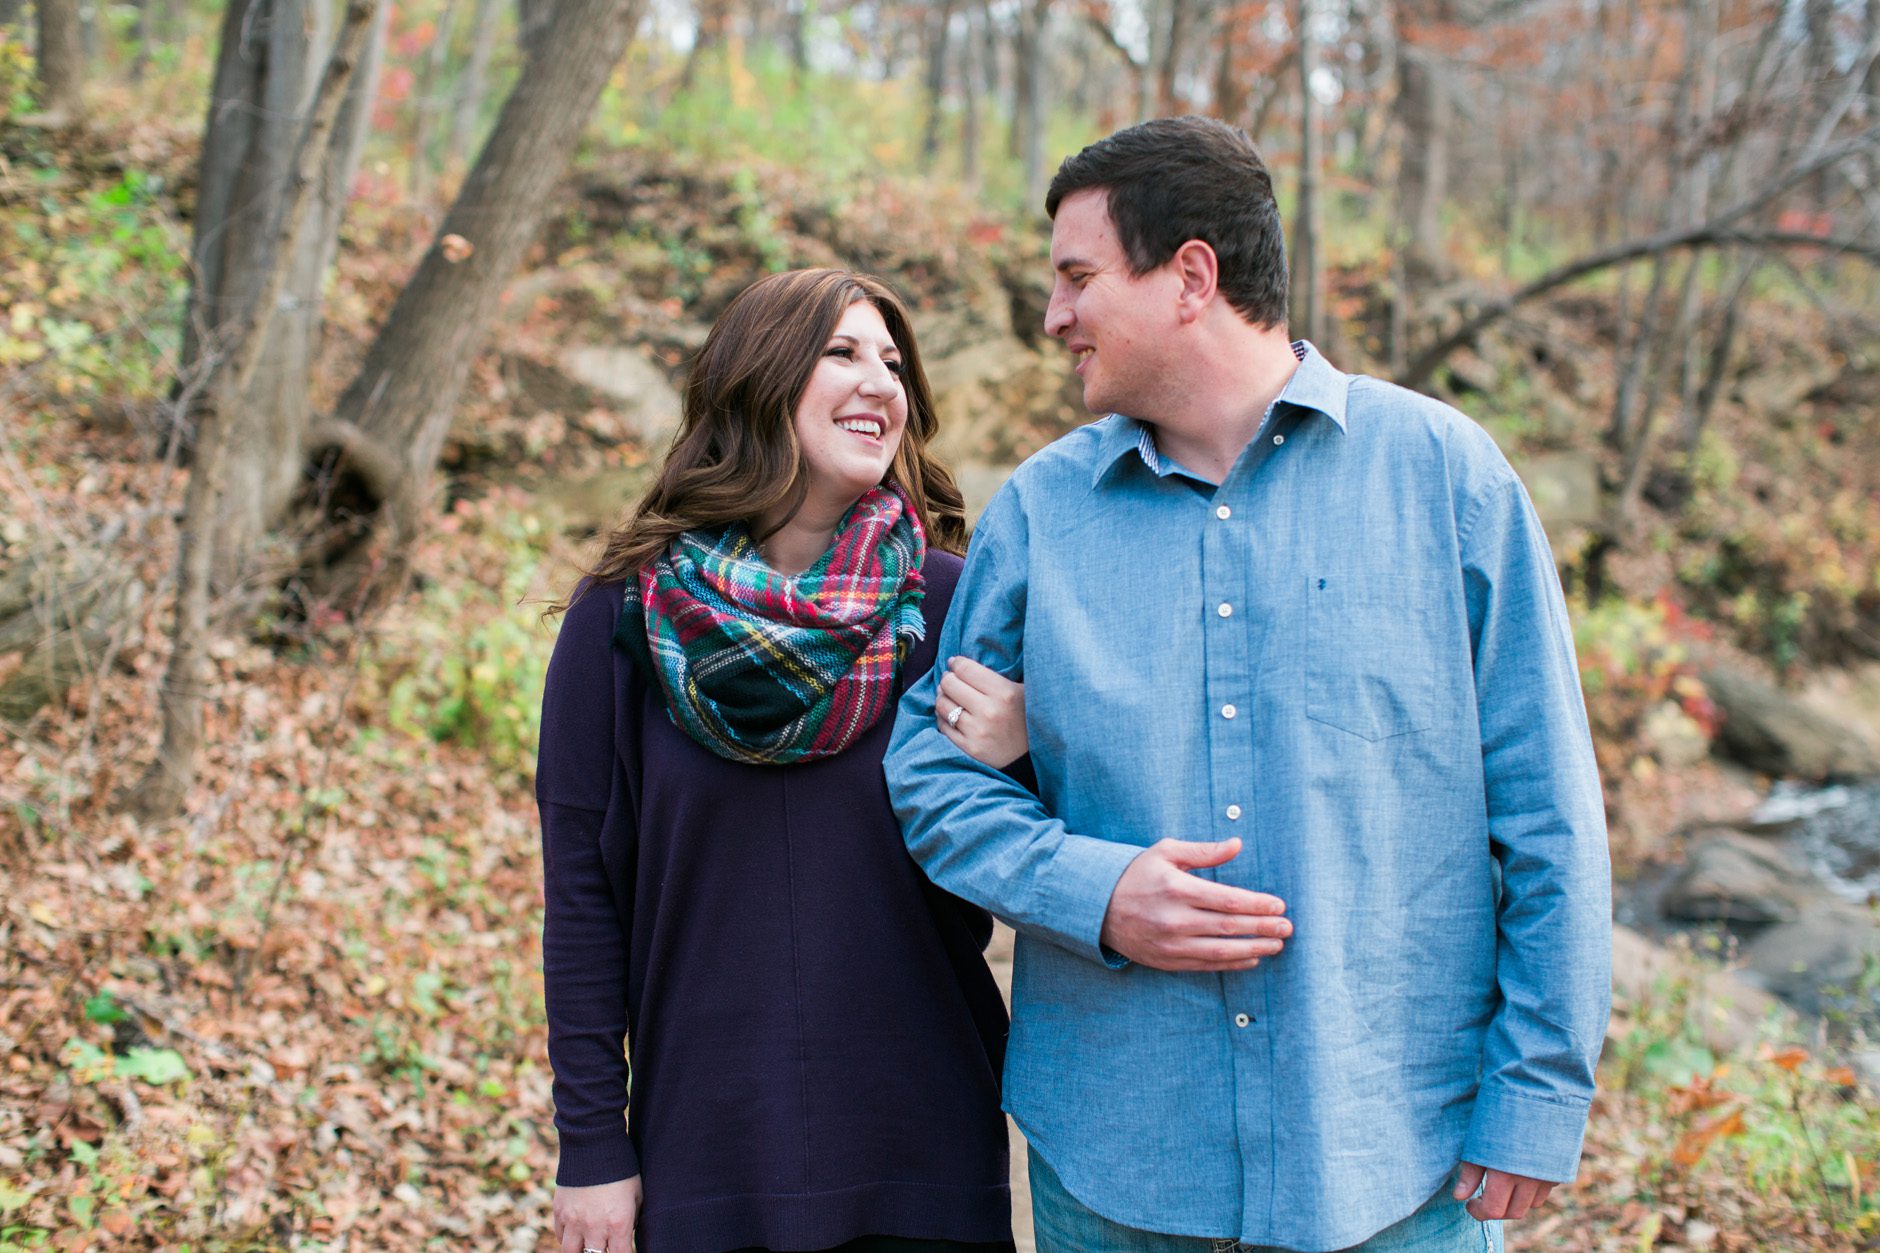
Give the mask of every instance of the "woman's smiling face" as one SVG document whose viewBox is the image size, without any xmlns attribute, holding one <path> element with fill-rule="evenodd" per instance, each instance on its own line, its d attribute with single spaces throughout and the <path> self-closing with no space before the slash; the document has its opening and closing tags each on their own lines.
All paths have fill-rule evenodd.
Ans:
<svg viewBox="0 0 1880 1253">
<path fill-rule="evenodd" d="M 907 399 L 901 379 L 901 354 L 876 306 L 865 299 L 849 305 L 830 337 L 804 388 L 793 422 L 807 477 L 809 499 L 844 509 L 885 479 L 900 444 L 907 420 Z"/>
</svg>

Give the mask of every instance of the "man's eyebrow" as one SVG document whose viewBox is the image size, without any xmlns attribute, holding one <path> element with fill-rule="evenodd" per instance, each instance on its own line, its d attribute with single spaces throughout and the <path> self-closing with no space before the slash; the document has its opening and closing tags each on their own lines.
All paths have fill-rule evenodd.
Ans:
<svg viewBox="0 0 1880 1253">
<path fill-rule="evenodd" d="M 1079 257 L 1072 256 L 1057 260 L 1054 264 L 1055 270 L 1061 272 L 1076 268 L 1093 268 L 1093 263 Z"/>
</svg>

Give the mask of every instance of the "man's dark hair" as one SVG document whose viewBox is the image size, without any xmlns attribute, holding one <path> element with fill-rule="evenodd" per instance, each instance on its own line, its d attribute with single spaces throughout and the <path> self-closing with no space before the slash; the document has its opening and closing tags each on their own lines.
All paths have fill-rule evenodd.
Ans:
<svg viewBox="0 0 1880 1253">
<path fill-rule="evenodd" d="M 1064 198 L 1085 190 L 1106 190 L 1109 215 L 1136 276 L 1165 264 L 1182 244 L 1195 239 L 1209 244 L 1219 261 L 1219 289 L 1230 305 L 1252 324 L 1264 327 L 1285 325 L 1287 314 L 1287 268 L 1281 223 L 1269 173 L 1247 133 L 1215 119 L 1188 116 L 1143 122 L 1090 145 L 1063 161 L 1047 190 L 1046 211 L 1053 219 Z"/>
</svg>

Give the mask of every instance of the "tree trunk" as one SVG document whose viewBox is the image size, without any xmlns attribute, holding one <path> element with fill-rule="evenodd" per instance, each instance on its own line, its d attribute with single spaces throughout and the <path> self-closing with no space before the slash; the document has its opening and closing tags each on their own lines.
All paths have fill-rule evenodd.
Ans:
<svg viewBox="0 0 1880 1253">
<path fill-rule="evenodd" d="M 158 752 L 130 800 L 147 818 L 177 812 L 193 779 L 202 738 L 202 709 L 207 677 L 211 590 L 230 450 L 255 441 L 262 433 L 252 429 L 255 413 L 248 401 L 269 342 L 268 332 L 287 288 L 315 207 L 322 170 L 330 162 L 334 133 L 366 44 L 373 38 L 378 0 L 350 0 L 342 29 L 292 153 L 285 190 L 269 220 L 267 255 L 270 259 L 244 309 L 224 338 L 229 355 L 213 379 L 211 400 L 199 423 L 196 460 L 191 469 L 180 539 L 172 650 L 160 692 L 162 737 Z"/>
<path fill-rule="evenodd" d="M 1217 55 L 1214 90 L 1215 115 L 1230 123 L 1237 124 L 1244 114 L 1248 97 L 1246 77 L 1240 72 L 1237 55 L 1241 44 L 1241 6 L 1231 0 L 1221 6 L 1217 35 Z"/>
<path fill-rule="evenodd" d="M 487 90 L 489 65 L 494 48 L 499 12 L 499 0 L 475 0 L 469 56 L 458 82 L 453 105 L 452 123 L 447 146 L 447 163 L 453 168 L 461 168 L 469 159 L 478 130 Z"/>
<path fill-rule="evenodd" d="M 305 11 L 299 0 L 233 0 L 227 13 L 201 170 L 194 251 L 197 279 L 189 298 L 179 390 L 214 395 L 205 378 L 218 370 L 235 329 L 274 264 L 275 229 L 306 120 L 308 54 Z M 240 579 L 272 521 L 280 516 L 300 483 L 305 433 L 310 419 L 309 378 L 323 329 L 323 287 L 336 255 L 340 225 L 367 129 L 389 8 L 377 6 L 360 37 L 316 185 L 310 191 L 309 222 L 295 237 L 282 299 L 265 324 L 259 364 L 238 403 L 245 417 L 242 436 L 226 452 L 213 540 L 215 583 L 227 587 Z"/>
<path fill-rule="evenodd" d="M 310 52 L 306 39 L 306 0 L 230 0 L 225 10 L 200 161 L 192 254 L 193 283 L 186 305 L 179 373 L 186 378 L 213 368 L 216 340 L 244 310 L 266 260 L 269 219 L 294 151 L 298 117 L 305 95 Z"/>
<path fill-rule="evenodd" d="M 444 0 L 433 37 L 420 63 L 413 103 L 414 109 L 413 145 L 408 175 L 408 183 L 411 199 L 421 205 L 430 199 L 434 169 L 433 154 L 439 122 L 446 106 L 441 90 L 458 5 L 457 0 Z"/>
<path fill-rule="evenodd" d="M 969 188 L 977 188 L 980 179 L 979 150 L 981 142 L 982 82 L 987 72 L 987 58 L 990 54 L 982 39 L 981 28 L 986 19 L 983 3 L 972 3 L 966 12 L 960 71 L 963 100 L 963 112 L 961 146 L 961 175 L 963 184 Z"/>
<path fill-rule="evenodd" d="M 143 82 L 147 76 L 151 53 L 155 38 L 153 27 L 155 0 L 135 0 L 136 16 L 133 36 L 136 47 L 128 72 L 129 80 L 134 84 Z"/>
<path fill-rule="evenodd" d="M 696 9 L 697 15 L 694 41 L 688 53 L 679 81 L 678 90 L 684 92 L 693 86 L 704 58 L 714 49 L 725 44 L 729 19 L 730 0 L 699 0 Z"/>
<path fill-rule="evenodd" d="M 1048 179 L 1045 169 L 1044 136 L 1048 115 L 1043 86 L 1046 62 L 1045 26 L 1049 16 L 1050 0 L 1024 0 L 1019 10 L 1020 34 L 1017 49 L 1019 62 L 1016 79 L 1018 102 L 1014 120 L 1021 133 L 1021 161 L 1024 179 L 1026 212 L 1041 211 Z"/>
<path fill-rule="evenodd" d="M 1187 36 L 1190 10 L 1193 0 L 1168 0 L 1168 27 L 1157 69 L 1156 88 L 1158 113 L 1172 114 L 1176 108 L 1177 82 L 1181 56 Z"/>
<path fill-rule="evenodd" d="M 526 61 L 533 59 L 543 36 L 553 16 L 558 0 L 517 0 L 517 34 L 519 47 Z M 690 65 L 688 61 L 688 76 L 690 71 Z"/>
<path fill-rule="evenodd" d="M 386 568 L 397 573 L 429 497 L 432 477 L 465 381 L 503 292 L 539 228 L 542 216 L 598 98 L 638 22 L 640 0 L 559 0 L 536 57 L 518 81 L 435 241 L 401 295 L 329 422 L 318 424 L 307 450 L 350 478 L 327 496 L 329 515 L 363 491 L 363 526 L 335 534 L 327 555 L 339 564 L 326 586 L 360 592 L 372 577 L 372 556 L 358 543 L 366 526 L 381 529 Z"/>
<path fill-rule="evenodd" d="M 41 96 L 41 115 L 47 123 L 60 126 L 75 123 L 83 116 L 82 88 L 84 76 L 83 36 L 80 0 L 36 0 L 38 23 L 37 70 Z"/>
<path fill-rule="evenodd" d="M 808 0 L 793 0 L 788 14 L 787 33 L 790 59 L 793 75 L 800 86 L 811 69 L 809 50 L 809 22 L 812 14 Z"/>
<path fill-rule="evenodd" d="M 1449 271 L 1444 253 L 1440 215 L 1443 191 L 1448 184 L 1447 156 L 1450 125 L 1450 102 L 1446 87 L 1429 53 L 1414 47 L 1405 47 L 1400 57 L 1396 112 L 1401 131 L 1399 178 L 1399 230 L 1406 277 L 1413 291 L 1441 281 Z"/>
<path fill-rule="evenodd" d="M 1300 0 L 1298 14 L 1301 147 L 1299 190 L 1292 244 L 1293 258 L 1292 271 L 1293 323 L 1301 336 L 1323 346 L 1325 339 L 1325 280 L 1322 251 L 1320 188 L 1323 157 L 1318 103 L 1311 84 L 1318 64 L 1317 40 L 1314 33 L 1315 7 L 1313 0 Z"/>
<path fill-rule="evenodd" d="M 950 36 L 956 0 L 942 0 L 935 15 L 929 35 L 926 81 L 927 107 L 922 143 L 922 160 L 929 170 L 938 157 Z"/>
</svg>

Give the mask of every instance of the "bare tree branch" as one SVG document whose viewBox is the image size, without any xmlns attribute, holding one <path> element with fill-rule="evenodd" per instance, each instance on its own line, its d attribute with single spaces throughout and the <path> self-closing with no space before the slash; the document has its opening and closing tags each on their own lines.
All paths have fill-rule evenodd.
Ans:
<svg viewBox="0 0 1880 1253">
<path fill-rule="evenodd" d="M 1556 269 L 1504 297 L 1491 302 L 1415 358 L 1398 382 L 1412 388 L 1423 386 L 1446 357 L 1521 304 L 1601 270 L 1676 250 L 1733 244 L 1777 247 L 1812 246 L 1872 260 L 1880 248 L 1865 240 L 1831 239 L 1795 232 L 1737 230 L 1736 224 L 1765 208 L 1818 173 L 1855 154 L 1871 150 L 1880 139 L 1880 126 L 1859 135 L 1821 150 L 1814 158 L 1802 161 L 1760 191 L 1695 227 L 1667 230 L 1600 250 Z"/>
</svg>

